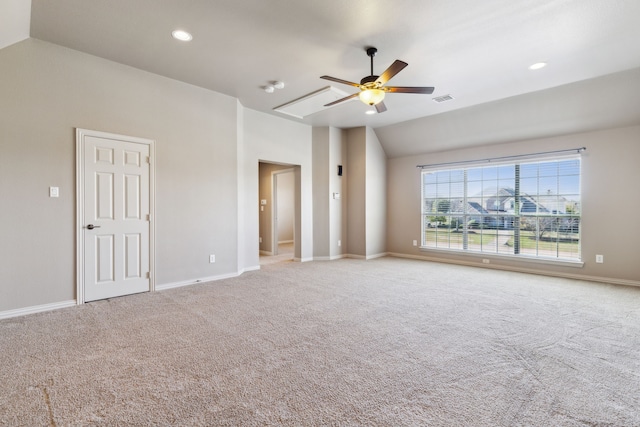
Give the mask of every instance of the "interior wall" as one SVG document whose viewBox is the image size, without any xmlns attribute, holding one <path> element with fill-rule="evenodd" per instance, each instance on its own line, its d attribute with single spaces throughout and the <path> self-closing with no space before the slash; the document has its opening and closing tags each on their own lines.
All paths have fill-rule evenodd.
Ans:
<svg viewBox="0 0 640 427">
<path fill-rule="evenodd" d="M 347 161 L 346 131 L 341 129 L 332 127 L 328 129 L 330 134 L 329 145 L 328 174 L 329 192 L 329 219 L 330 223 L 329 240 L 330 259 L 336 259 L 342 257 L 346 252 L 347 244 L 347 204 L 345 200 L 348 200 L 347 184 L 348 180 L 349 172 L 346 167 Z M 342 176 L 338 176 L 338 165 L 342 165 Z M 333 197 L 337 193 L 340 197 Z"/>
<path fill-rule="evenodd" d="M 262 241 L 259 245 L 259 250 L 261 254 L 268 255 L 273 255 L 273 208 L 274 204 L 273 185 L 273 173 L 277 171 L 292 169 L 294 165 L 287 165 L 259 162 L 259 199 L 252 205 L 257 207 L 259 214 L 259 237 Z M 285 222 L 289 222 L 290 226 L 288 230 L 290 236 L 289 240 L 293 240 L 293 227 L 295 207 L 294 192 L 294 174 L 291 172 L 287 174 L 290 178 L 289 188 L 285 188 L 285 192 L 288 192 L 291 199 L 289 204 L 288 219 L 285 217 Z M 266 200 L 266 205 L 260 205 L 262 200 Z"/>
<path fill-rule="evenodd" d="M 367 258 L 386 255 L 387 200 L 387 170 L 387 160 L 386 155 L 374 131 L 370 128 L 366 128 L 366 231 L 366 252 Z"/>
<path fill-rule="evenodd" d="M 313 211 L 312 188 L 312 127 L 290 121 L 249 109 L 244 109 L 243 116 L 242 165 L 244 185 L 238 196 L 243 199 L 242 203 L 246 208 L 241 228 L 245 236 L 244 264 L 240 266 L 239 271 L 259 268 L 259 210 L 255 207 L 259 197 L 259 161 L 300 166 L 296 171 L 296 193 L 301 196 L 296 200 L 295 216 L 301 219 L 295 226 L 295 249 L 294 258 L 301 261 L 311 260 L 313 256 Z"/>
<path fill-rule="evenodd" d="M 330 235 L 331 229 L 330 206 L 330 181 L 329 177 L 330 137 L 330 127 L 312 127 L 312 134 L 313 180 L 313 207 L 314 211 L 313 220 L 313 251 L 314 259 L 319 260 L 328 260 L 330 256 Z"/>
<path fill-rule="evenodd" d="M 75 299 L 75 167 L 75 127 L 147 138 L 155 140 L 156 161 L 156 286 L 160 285 L 227 274 L 237 271 L 238 212 L 237 189 L 237 100 L 230 97 L 34 39 L 29 39 L 0 50 L 0 192 L 2 196 L 0 254 L 0 311 L 67 301 Z M 48 198 L 48 186 L 60 187 L 60 198 Z M 209 254 L 216 254 L 216 263 L 209 264 Z"/>
<path fill-rule="evenodd" d="M 346 170 L 348 171 L 346 203 L 347 205 L 347 254 L 353 257 L 366 258 L 366 168 L 366 127 L 348 129 L 346 133 L 347 139 L 347 163 Z"/>
<path fill-rule="evenodd" d="M 313 127 L 313 189 L 314 223 L 314 260 L 328 260 L 340 258 L 346 253 L 347 243 L 347 176 L 348 172 L 347 161 L 347 149 L 345 131 L 341 129 L 330 127 Z M 338 176 L 338 165 L 342 166 L 342 176 Z"/>
<path fill-rule="evenodd" d="M 640 182 L 640 169 L 637 165 L 640 154 L 640 126 L 621 128 L 503 144 L 456 150 L 426 155 L 402 157 L 388 160 L 388 219 L 387 246 L 389 252 L 407 256 L 424 257 L 482 265 L 482 258 L 434 251 L 424 251 L 412 246 L 412 239 L 420 242 L 421 228 L 421 197 L 420 171 L 415 165 L 471 160 L 583 147 L 588 148 L 582 155 L 582 210 L 581 231 L 583 268 L 560 265 L 498 259 L 491 259 L 492 266 L 521 269 L 614 282 L 640 285 L 640 271 L 637 259 L 637 244 L 640 240 L 640 228 L 634 226 L 633 213 L 640 211 L 640 199 L 634 186 L 636 182 Z M 595 264 L 595 254 L 604 255 L 604 264 Z"/>
<path fill-rule="evenodd" d="M 277 243 L 284 243 L 293 242 L 294 236 L 294 176 L 293 171 L 283 173 L 279 173 L 275 175 L 276 209 Z"/>
</svg>

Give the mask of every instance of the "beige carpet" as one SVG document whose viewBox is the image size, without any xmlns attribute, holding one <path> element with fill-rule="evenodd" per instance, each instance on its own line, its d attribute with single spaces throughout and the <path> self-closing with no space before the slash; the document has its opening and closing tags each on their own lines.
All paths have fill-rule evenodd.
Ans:
<svg viewBox="0 0 640 427">
<path fill-rule="evenodd" d="M 640 289 L 390 258 L 367 261 L 343 260 L 328 262 L 272 264 L 234 279 L 91 303 L 82 306 L 0 321 L 0 425 L 17 426 L 272 426 L 640 426 Z"/>
<path fill-rule="evenodd" d="M 260 266 L 265 265 L 287 261 L 293 261 L 294 255 L 294 247 L 293 243 L 279 243 L 278 246 L 278 255 L 260 255 Z"/>
</svg>

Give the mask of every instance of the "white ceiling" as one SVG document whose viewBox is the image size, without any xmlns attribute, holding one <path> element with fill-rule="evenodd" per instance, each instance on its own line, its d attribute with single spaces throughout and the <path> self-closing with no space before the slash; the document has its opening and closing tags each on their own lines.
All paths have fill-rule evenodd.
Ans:
<svg viewBox="0 0 640 427">
<path fill-rule="evenodd" d="M 622 73 L 613 78 L 597 78 L 640 67 L 640 0 L 327 0 L 321 1 L 273 0 L 32 0 L 30 35 L 34 37 L 233 96 L 246 107 L 316 126 L 352 127 L 365 125 L 374 127 L 389 157 L 476 144 L 534 137 L 640 122 L 640 78 L 637 72 Z M 398 86 L 436 86 L 433 95 L 388 94 L 385 102 L 389 111 L 371 116 L 364 114 L 368 107 L 358 101 L 345 103 L 298 120 L 275 112 L 273 108 L 330 85 L 319 77 L 325 74 L 355 82 L 369 74 L 369 60 L 364 50 L 368 46 L 378 47 L 374 73 L 379 74 L 397 58 L 410 64 L 389 83 Z M 189 44 L 171 39 L 171 31 L 178 28 L 191 32 L 194 38 Z M 282 80 L 287 86 L 268 95 L 261 88 L 273 80 Z M 455 100 L 439 104 L 431 98 L 451 93 Z M 528 66 L 543 60 L 550 65 L 538 71 L 529 71 Z M 337 87 L 350 93 L 356 88 L 333 83 Z M 605 99 L 609 89 L 617 96 Z M 569 84 L 565 89 L 545 90 Z"/>
</svg>

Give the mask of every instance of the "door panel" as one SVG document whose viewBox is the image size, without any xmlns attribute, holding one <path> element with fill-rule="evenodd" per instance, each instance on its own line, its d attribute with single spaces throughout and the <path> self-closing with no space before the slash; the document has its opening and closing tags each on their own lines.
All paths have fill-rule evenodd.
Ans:
<svg viewBox="0 0 640 427">
<path fill-rule="evenodd" d="M 148 160 L 150 148 L 147 144 L 87 135 L 84 139 L 84 273 L 84 289 L 85 301 L 90 301 L 146 291 L 150 290 L 149 268 L 150 228 L 149 223 L 150 201 L 149 195 L 150 171 Z"/>
</svg>

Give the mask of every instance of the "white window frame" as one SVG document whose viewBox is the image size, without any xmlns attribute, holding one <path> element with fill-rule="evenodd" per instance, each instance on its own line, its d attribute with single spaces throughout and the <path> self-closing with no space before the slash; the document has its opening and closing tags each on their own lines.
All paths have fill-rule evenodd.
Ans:
<svg viewBox="0 0 640 427">
<path fill-rule="evenodd" d="M 581 185 L 582 167 L 579 154 L 559 154 L 555 152 L 539 155 L 526 155 L 522 160 L 514 158 L 488 159 L 483 160 L 427 166 L 418 166 L 423 170 L 420 175 L 421 183 L 421 250 L 442 253 L 454 253 L 486 258 L 504 258 L 555 264 L 561 263 L 577 266 L 582 266 L 581 248 L 582 244 L 580 227 L 581 219 Z M 543 164 L 554 162 L 561 162 L 565 160 L 578 160 L 578 180 L 576 208 L 572 212 L 556 210 L 539 213 L 537 205 L 535 214 L 516 211 L 501 214 L 485 212 L 481 218 L 490 218 L 494 220 L 511 218 L 512 223 L 518 225 L 517 232 L 513 226 L 513 252 L 500 252 L 496 238 L 495 251 L 477 247 L 469 248 L 469 217 L 476 216 L 469 213 L 469 201 L 473 195 L 467 194 L 469 187 L 467 175 L 470 170 L 508 166 L 514 166 L 514 179 L 519 206 L 523 205 L 523 197 L 540 201 L 541 196 L 539 187 L 534 196 L 518 190 L 522 179 L 516 175 L 522 165 Z M 426 212 L 427 202 L 437 203 L 438 198 L 428 198 L 425 194 L 425 174 L 462 170 L 464 174 L 463 191 L 456 197 L 442 198 L 448 201 L 450 210 L 454 199 L 458 199 L 458 203 L 462 202 L 463 211 L 449 212 L 449 228 L 453 225 L 451 218 L 458 219 L 457 224 L 462 218 L 461 231 L 462 243 L 457 243 L 456 247 L 451 247 L 451 241 L 443 247 L 437 245 L 437 235 L 435 245 L 427 243 L 427 218 L 440 210 Z M 520 251 L 522 243 L 520 222 L 524 219 L 530 221 L 535 218 L 537 236 L 542 218 L 554 218 L 556 241 L 556 255 L 552 256 L 539 249 L 541 235 L 536 238 L 536 253 L 532 255 L 531 250 Z M 567 230 L 567 223 L 571 228 L 569 232 L 577 237 L 577 251 L 570 256 L 561 255 L 559 229 Z M 555 177 L 559 184 L 562 175 L 559 171 Z M 578 227 L 577 232 L 573 233 L 573 227 Z M 453 181 L 449 178 L 450 187 Z M 584 149 L 577 149 L 578 153 Z M 497 185 L 496 196 L 499 190 Z M 451 235 L 451 229 L 447 232 Z"/>
</svg>

